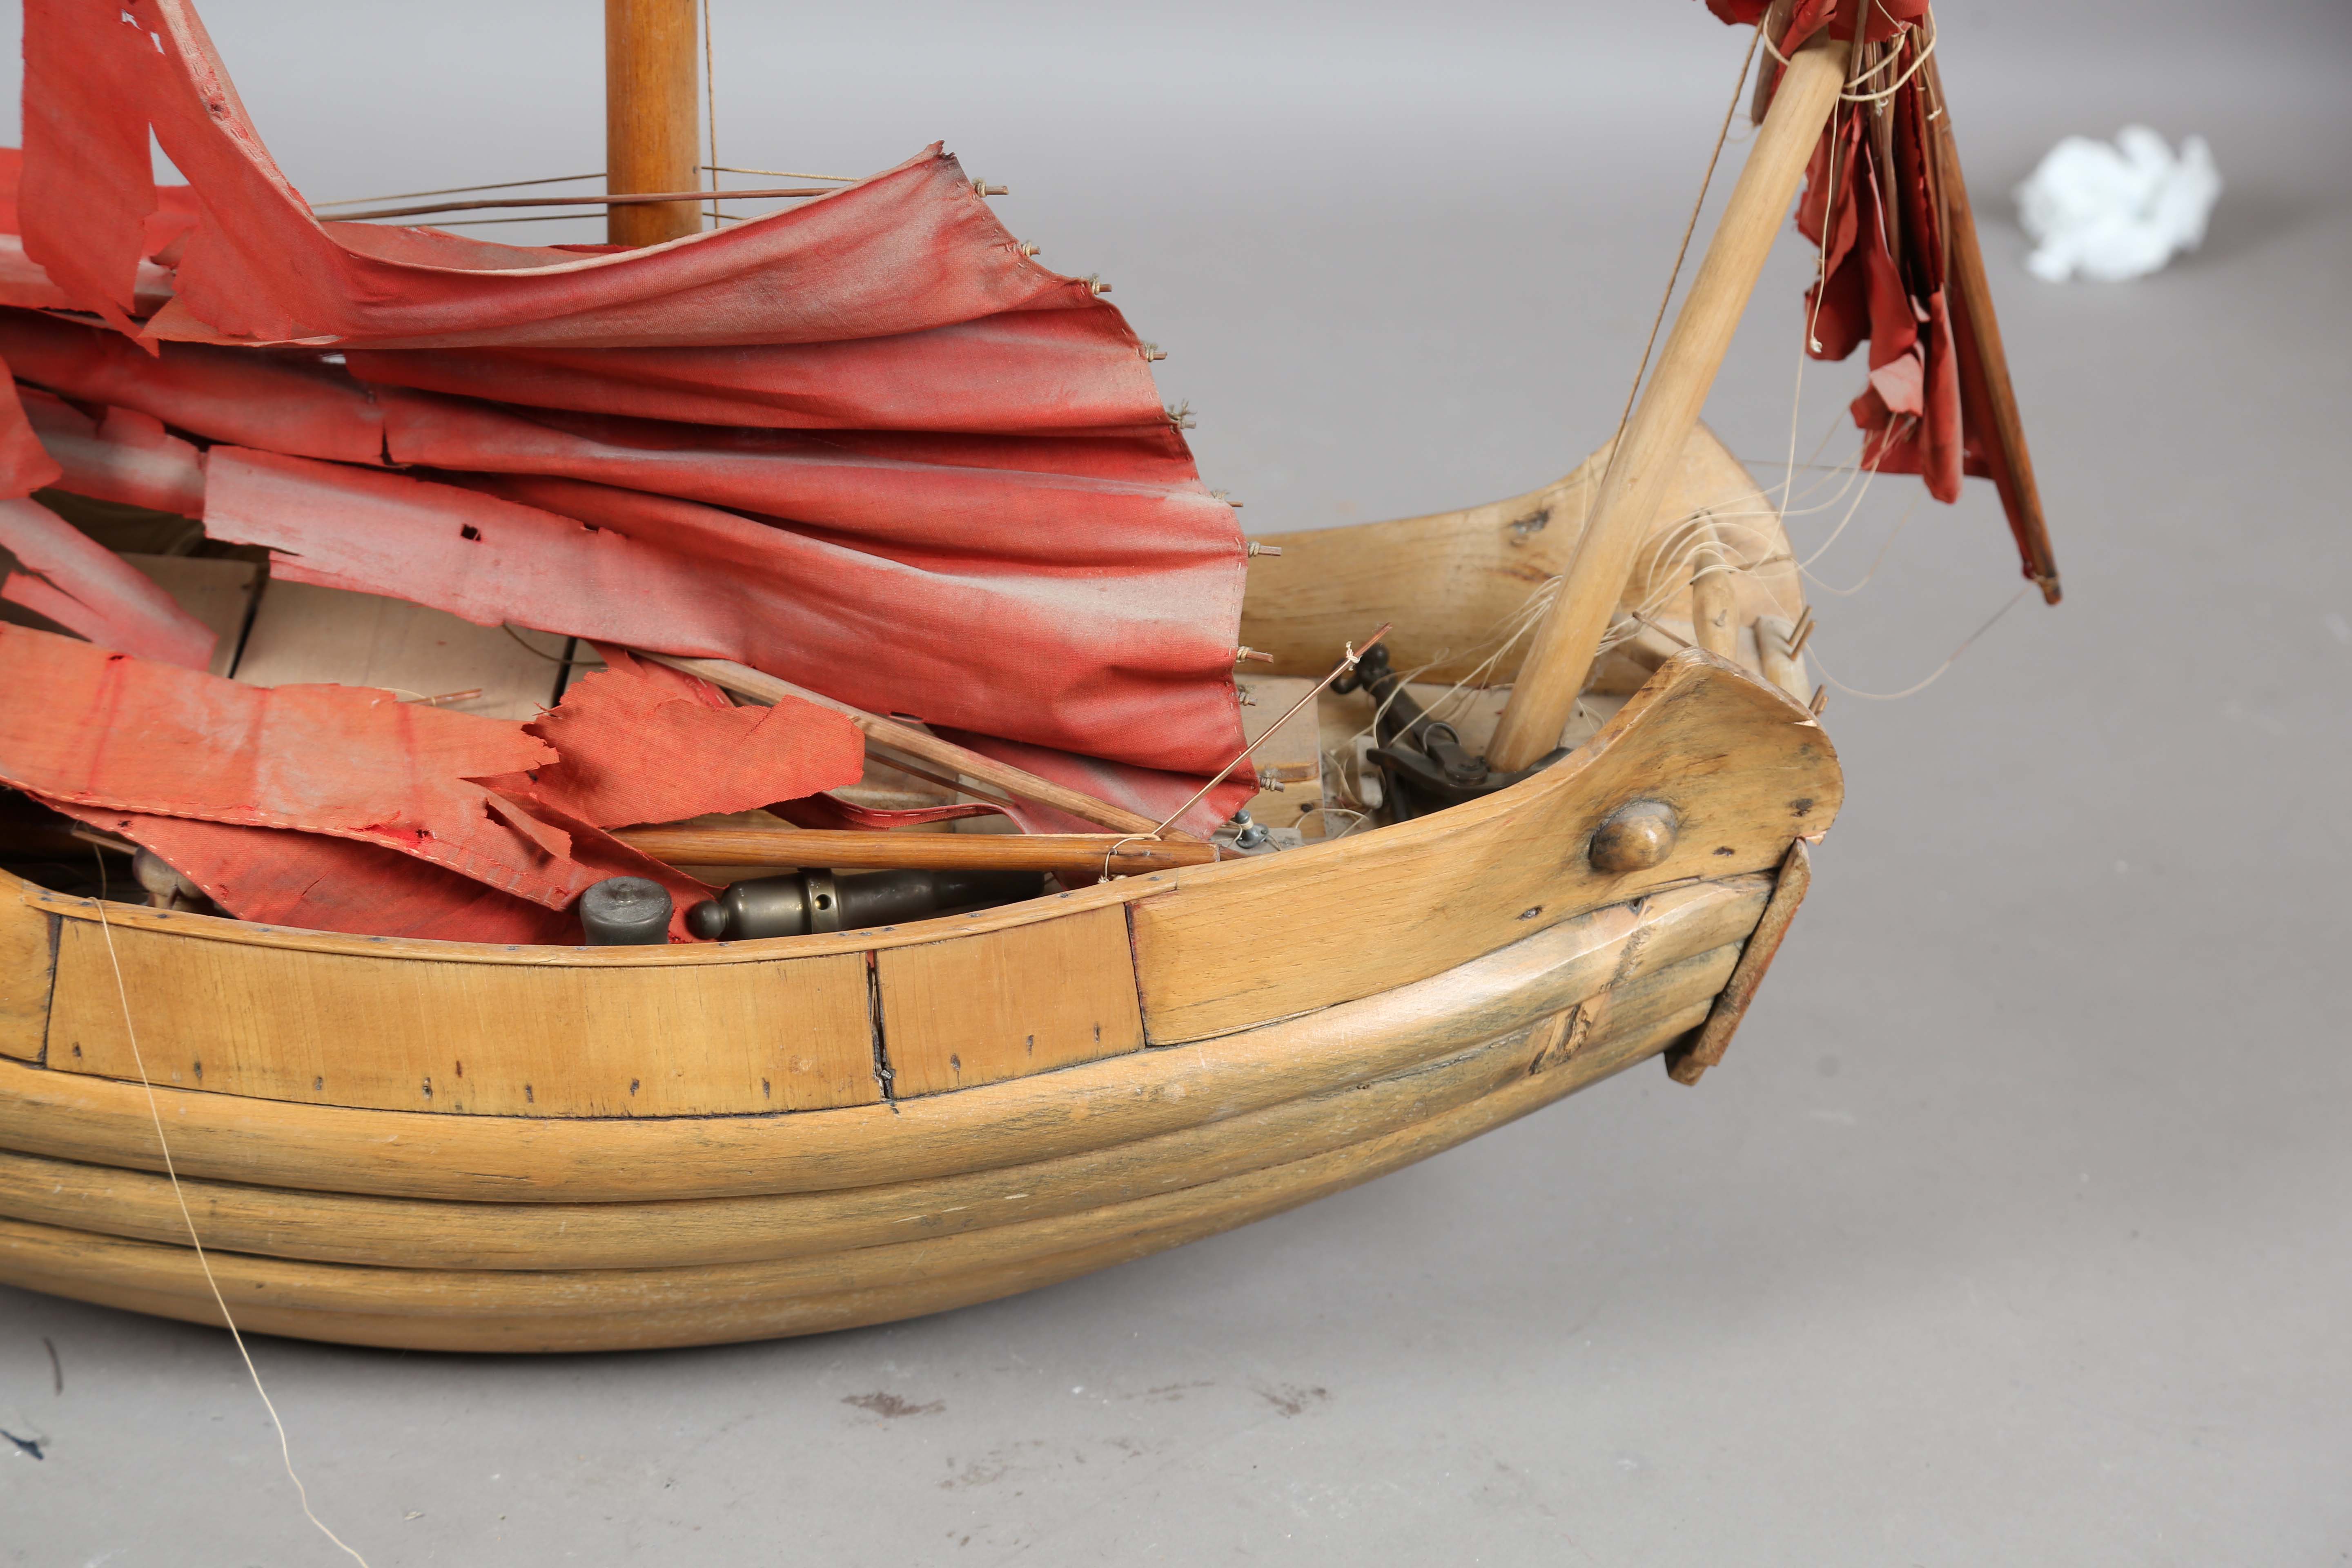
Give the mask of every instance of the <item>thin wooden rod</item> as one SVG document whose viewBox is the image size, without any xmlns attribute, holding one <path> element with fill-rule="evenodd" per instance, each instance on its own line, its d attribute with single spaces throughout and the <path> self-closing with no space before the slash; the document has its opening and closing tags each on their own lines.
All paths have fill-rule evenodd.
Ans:
<svg viewBox="0 0 2352 1568">
<path fill-rule="evenodd" d="M 371 203 L 478 193 L 484 191 L 514 189 L 541 184 L 604 179 L 604 170 L 581 174 L 499 182 L 458 187 L 448 187 L 401 193 L 385 193 L 363 198 L 348 198 L 310 204 L 314 211 L 329 207 L 362 205 Z"/>
<path fill-rule="evenodd" d="M 872 741 L 992 785 L 1016 797 L 1053 807 L 1088 822 L 1130 833 L 1151 834 L 1158 826 L 1151 819 L 980 754 L 926 731 L 882 717 L 733 661 L 643 653 L 643 657 L 701 678 L 730 692 L 771 704 L 787 697 L 813 702 L 845 715 Z M 1161 841 L 1178 837 L 1172 830 Z"/>
<path fill-rule="evenodd" d="M 698 167 L 703 161 L 698 121 L 699 62 L 697 0 L 605 0 L 607 173 L 609 192 L 617 195 L 682 193 L 698 184 Z M 608 240 L 615 245 L 641 246 L 663 243 L 701 231 L 698 196 L 614 206 L 608 213 Z"/>
<path fill-rule="evenodd" d="M 663 827 L 624 829 L 614 836 L 640 852 L 674 865 L 831 868 L 998 869 L 1131 875 L 1215 862 L 1220 853 L 1213 844 L 1091 835 L 968 834 L 748 827 Z"/>
<path fill-rule="evenodd" d="M 737 166 L 710 164 L 701 165 L 706 172 L 755 175 L 764 177 L 824 180 L 849 184 L 856 183 L 862 176 L 839 176 L 825 174 Z"/>
<path fill-rule="evenodd" d="M 1922 76 L 1931 101 L 1937 168 L 1944 203 L 1949 281 L 1957 297 L 1956 339 L 1961 363 L 1964 395 L 1976 390 L 1990 407 L 1963 410 L 1967 417 L 1988 416 L 2002 460 L 1995 465 L 1996 483 L 2028 571 L 2051 605 L 2062 598 L 2059 575 L 2017 403 L 1946 99 L 1935 61 L 1928 59 Z"/>
<path fill-rule="evenodd" d="M 575 195 L 494 198 L 328 215 L 335 221 L 358 221 L 464 211 L 546 206 L 572 206 L 590 204 L 619 209 L 631 205 L 683 202 L 693 203 L 717 198 L 741 199 L 801 199 L 835 194 L 835 187 L 814 188 L 803 187 L 776 189 L 706 189 L 665 191 L 599 197 Z"/>
<path fill-rule="evenodd" d="M 1530 766 L 1557 747 L 1623 592 L 1634 558 L 1667 497 L 1679 458 L 1842 86 L 1846 47 L 1822 31 L 1800 50 L 1785 71 L 1766 119 L 1646 389 L 1609 463 L 1600 494 L 1517 680 L 1488 751 L 1489 765 L 1505 772 Z"/>
</svg>

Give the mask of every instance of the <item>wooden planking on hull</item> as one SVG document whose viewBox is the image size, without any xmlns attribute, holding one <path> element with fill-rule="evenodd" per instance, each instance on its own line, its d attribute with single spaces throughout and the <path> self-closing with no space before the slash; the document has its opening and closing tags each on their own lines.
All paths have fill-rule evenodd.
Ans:
<svg viewBox="0 0 2352 1568">
<path fill-rule="evenodd" d="M 609 1269 L 770 1260 L 955 1234 L 1125 1202 L 1245 1173 L 1402 1129 L 1561 1065 L 1573 1054 L 1555 1048 L 1576 1005 L 1433 1063 L 1416 1063 L 1376 1079 L 1111 1148 L 1000 1169 L 845 1191 L 647 1203 L 498 1205 L 320 1194 L 184 1178 L 181 1191 L 209 1248 L 317 1261 L 447 1269 Z M 171 1184 L 157 1174 L 0 1152 L 0 1216 L 175 1245 L 187 1234 Z M 1717 947 L 1624 984 L 1601 1039 L 1679 1009 L 1728 971 L 1738 946 Z"/>
<path fill-rule="evenodd" d="M 1519 1074 L 1506 1089 L 1395 1132 L 1223 1181 L 1057 1220 L 776 1265 L 601 1274 L 493 1274 L 364 1268 L 211 1253 L 215 1271 L 241 1326 L 250 1331 L 407 1348 L 467 1351 L 578 1351 L 693 1344 L 819 1331 L 902 1318 L 994 1299 L 1141 1257 L 1264 1218 L 1426 1158 L 1655 1054 L 1704 1020 L 1705 996 L 1643 1028 L 1597 1042 L 1557 1069 Z M 189 1249 L 0 1220 L 0 1279 L 24 1287 L 199 1322 L 218 1322 L 218 1314 Z"/>
<path fill-rule="evenodd" d="M 1444 974 L 1347 1004 L 1175 1050 L 1153 1050 L 899 1104 L 758 1116 L 606 1120 L 445 1116 L 311 1106 L 163 1087 L 154 1091 L 182 1176 L 315 1190 L 493 1203 L 637 1202 L 862 1188 L 1006 1167 L 1106 1149 L 1356 1084 L 1472 1047 L 1664 964 L 1744 940 L 1763 909 L 1769 879 L 1748 877 L 1674 889 L 1547 928 Z M 0 1147 L 90 1163 L 161 1170 L 144 1092 L 135 1084 L 0 1062 Z"/>
<path fill-rule="evenodd" d="M 1695 648 L 1675 656 L 1591 742 L 1552 767 L 1502 793 L 1370 834 L 1258 859 L 1167 873 L 1175 889 L 1135 905 L 1136 953 L 1149 1035 L 1155 1046 L 1206 1037 L 1434 974 L 1508 942 L 1517 931 L 1693 878 L 1757 871 L 1778 866 L 1793 838 L 1826 830 L 1843 801 L 1843 784 L 1833 750 L 1811 713 L 1786 694 Z M 1585 848 L 1600 820 L 1636 799 L 1667 803 L 1681 823 L 1667 857 L 1646 868 L 1613 876 L 1590 864 Z"/>
<path fill-rule="evenodd" d="M 59 917 L 31 908 L 0 887 L 0 1056 L 34 1063 L 42 1060 L 50 1006 L 56 946 L 58 940 Z"/>
<path fill-rule="evenodd" d="M 49 1027 L 49 1066 L 58 1070 L 136 1079 L 113 963 L 120 961 L 149 1076 L 157 1084 L 320 1104 L 497 1115 L 653 1116 L 747 1113 L 878 1102 L 865 960 L 854 952 L 769 966 L 754 981 L 738 969 L 550 969 L 360 959 L 130 931 L 103 931 L 91 921 L 66 922 Z"/>
<path fill-rule="evenodd" d="M 1144 1043 L 1126 911 L 1107 907 L 994 932 L 877 952 L 875 961 L 884 1055 L 890 1067 L 893 1093 L 903 1099 L 994 1082 L 1139 1050 Z"/>
</svg>

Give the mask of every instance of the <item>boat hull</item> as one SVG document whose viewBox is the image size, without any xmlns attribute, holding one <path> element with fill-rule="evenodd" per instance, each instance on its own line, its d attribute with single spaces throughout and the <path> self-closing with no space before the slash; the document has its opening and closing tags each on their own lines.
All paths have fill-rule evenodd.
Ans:
<svg viewBox="0 0 2352 1568">
<path fill-rule="evenodd" d="M 1686 1040 L 1716 1012 L 1795 841 L 1826 829 L 1841 797 L 1835 756 L 1804 708 L 1725 662 L 1692 652 L 1675 660 L 1575 757 L 1496 796 L 1395 828 L 1264 858 L 1133 879 L 1003 911 L 884 931 L 688 950 L 504 950 L 327 937 L 107 906 L 19 889 L 0 1020 L 0 1280 L 198 1322 L 221 1320 L 161 1162 L 158 1119 L 222 1295 L 241 1328 L 304 1337 L 433 1350 L 569 1351 L 720 1342 L 877 1322 L 1006 1296 L 1249 1223 L 1434 1153 Z M 1639 872 L 1606 871 L 1587 852 L 1600 822 L 1630 800 L 1666 802 L 1682 826 L 1672 853 Z"/>
</svg>

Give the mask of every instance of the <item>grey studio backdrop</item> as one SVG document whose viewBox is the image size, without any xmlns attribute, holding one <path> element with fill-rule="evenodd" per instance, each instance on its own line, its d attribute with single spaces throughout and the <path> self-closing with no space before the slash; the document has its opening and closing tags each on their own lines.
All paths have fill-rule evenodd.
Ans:
<svg viewBox="0 0 2352 1568">
<path fill-rule="evenodd" d="M 1950 0 L 1941 50 L 2069 594 L 2062 609 L 2021 604 L 1933 689 L 1901 703 L 1831 700 L 1851 803 L 1819 858 L 1815 891 L 1728 1062 L 1692 1092 L 1646 1067 L 1423 1165 L 1244 1231 L 1033 1295 L 898 1327 L 751 1346 L 611 1358 L 466 1359 L 254 1342 L 318 1510 L 375 1563 L 1291 1563 L 2309 1564 L 2352 1561 L 2351 1067 L 2341 1006 L 2352 598 L 2341 474 L 2352 254 L 2352 13 L 2336 0 L 2234 5 Z M 1415 513 L 1519 492 L 1567 469 L 1610 433 L 1745 42 L 1689 0 L 1568 5 L 714 5 L 721 162 L 824 173 L 877 169 L 944 136 L 1054 266 L 1105 277 L 1197 416 L 1201 468 L 1261 531 Z M 0 1443 L 0 1560 L 9 1564 L 297 1564 L 341 1560 L 301 1519 L 265 1417 L 224 1334 L 0 1290 L 0 1426 L 43 1449 Z M 212 4 L 205 14 L 263 132 L 299 187 L 318 200 L 592 168 L 601 160 L 601 17 L 592 3 Z M 2210 138 L 2230 183 L 2205 250 L 2137 285 L 2052 287 L 2026 278 L 2006 192 L 2055 137 L 2134 121 Z M 1988 485 L 1953 510 L 1921 506 L 1864 593 L 1820 598 L 1816 652 L 1847 685 L 1890 691 L 1922 677 L 2013 592 L 2015 561 Z M 1780 249 L 1707 415 L 1759 473 L 1787 450 L 1805 252 Z M 1832 587 L 1861 579 L 1916 489 L 1888 479 L 1815 570 Z M 1811 369 L 1799 425 L 1808 452 L 1860 384 L 1854 364 Z"/>
</svg>

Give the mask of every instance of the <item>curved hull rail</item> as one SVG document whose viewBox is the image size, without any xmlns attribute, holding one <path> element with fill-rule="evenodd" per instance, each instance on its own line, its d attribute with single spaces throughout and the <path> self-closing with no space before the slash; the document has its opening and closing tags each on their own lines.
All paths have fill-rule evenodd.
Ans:
<svg viewBox="0 0 2352 1568">
<path fill-rule="evenodd" d="M 1497 796 L 1379 833 L 1256 860 L 1161 873 L 979 916 L 876 931 L 688 950 L 511 950 L 331 938 L 109 907 L 155 1094 L 198 1229 L 240 1326 L 307 1337 L 443 1350 L 577 1350 L 709 1342 L 853 1326 L 992 1299 L 1249 1223 L 1435 1152 L 1693 1037 L 1730 980 L 1793 839 L 1825 829 L 1841 795 L 1834 755 L 1803 708 L 1717 659 L 1693 653 L 1674 659 L 1601 734 L 1565 763 Z M 0 1280 L 194 1321 L 218 1320 L 161 1168 L 146 1094 L 120 1046 L 121 1005 L 91 906 L 25 889 L 17 919 L 0 907 L 0 942 L 22 955 L 1 993 Z M 1666 802 L 1683 826 L 1668 853 L 1640 872 L 1606 873 L 1586 853 L 1598 823 L 1631 799 Z M 805 1110 L 752 1097 L 830 1028 L 837 1070 L 804 1075 Z"/>
</svg>

